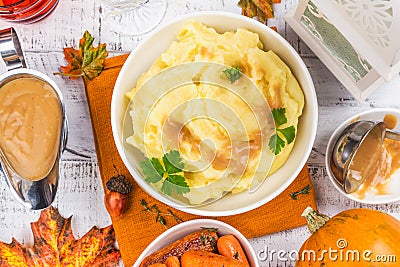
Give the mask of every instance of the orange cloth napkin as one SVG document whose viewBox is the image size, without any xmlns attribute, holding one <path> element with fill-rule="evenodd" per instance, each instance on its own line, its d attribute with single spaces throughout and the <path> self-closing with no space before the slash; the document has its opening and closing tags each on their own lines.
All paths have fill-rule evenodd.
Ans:
<svg viewBox="0 0 400 267">
<path fill-rule="evenodd" d="M 124 264 L 126 266 L 132 266 L 138 257 L 148 244 L 164 231 L 165 227 L 155 220 L 155 215 L 144 211 L 141 202 L 142 198 L 150 205 L 156 204 L 159 210 L 167 213 L 169 208 L 178 217 L 185 221 L 201 217 L 192 215 L 173 209 L 154 199 L 147 194 L 135 183 L 122 161 L 115 146 L 111 129 L 110 106 L 114 84 L 120 70 L 128 55 L 122 55 L 106 59 L 104 71 L 100 75 L 91 81 L 85 80 L 86 90 L 93 127 L 96 149 L 103 186 L 109 178 L 118 174 L 124 175 L 133 182 L 134 188 L 129 199 L 129 208 L 121 217 L 113 220 L 113 224 Z M 256 237 L 304 225 L 305 221 L 300 215 L 307 206 L 316 207 L 314 190 L 312 188 L 309 194 L 299 195 L 297 200 L 292 199 L 290 194 L 299 191 L 308 185 L 312 186 L 306 165 L 293 183 L 280 195 L 268 203 L 254 210 L 238 215 L 214 218 L 227 223 L 238 229 L 248 238 Z M 177 223 L 172 217 L 164 216 L 167 221 L 167 226 L 171 226 Z"/>
</svg>

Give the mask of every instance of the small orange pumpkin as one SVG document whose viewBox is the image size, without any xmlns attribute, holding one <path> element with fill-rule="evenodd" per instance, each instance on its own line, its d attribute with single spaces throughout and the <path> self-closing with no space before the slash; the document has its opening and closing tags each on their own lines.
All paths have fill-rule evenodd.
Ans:
<svg viewBox="0 0 400 267">
<path fill-rule="evenodd" d="M 296 267 L 312 266 L 335 267 L 347 266 L 373 267 L 400 266 L 400 221 L 390 215 L 371 209 L 353 209 L 341 212 L 331 218 L 325 215 L 319 213 L 311 208 L 307 208 L 303 214 L 309 224 L 309 229 L 312 234 L 305 242 L 298 253 L 298 258 L 296 263 Z"/>
</svg>

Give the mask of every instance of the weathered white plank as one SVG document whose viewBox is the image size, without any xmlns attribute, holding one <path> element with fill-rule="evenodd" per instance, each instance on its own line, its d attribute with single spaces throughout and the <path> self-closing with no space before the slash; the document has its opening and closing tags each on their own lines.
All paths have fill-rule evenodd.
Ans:
<svg viewBox="0 0 400 267">
<path fill-rule="evenodd" d="M 0 27 L 13 26 L 17 31 L 24 51 L 61 51 L 63 47 L 67 46 L 76 45 L 78 40 L 77 37 L 80 37 L 86 29 L 93 33 L 96 36 L 98 36 L 99 30 L 99 13 L 93 1 L 79 0 L 75 0 L 71 1 L 60 1 L 55 10 L 47 17 L 43 20 L 35 23 L 26 25 L 20 24 L 15 24 L 4 22 L 0 22 Z"/>
<path fill-rule="evenodd" d="M 100 0 L 90 1 L 78 0 L 80 1 L 61 1 L 52 14 L 47 18 L 32 25 L 14 24 L 2 21 L 0 21 L 0 28 L 3 28 L 12 26 L 16 29 L 21 41 L 23 50 L 29 52 L 52 51 L 60 52 L 64 46 L 76 46 L 79 38 L 85 30 L 89 30 L 96 39 L 95 42 L 108 43 L 108 50 L 123 52 L 128 52 L 133 50 L 140 41 L 146 38 L 147 34 L 140 36 L 132 36 L 126 35 L 112 31 L 104 22 L 104 16 L 107 12 L 107 8 L 103 7 Z M 202 11 L 210 11 L 214 10 L 231 12 L 239 14 L 241 11 L 237 4 L 237 0 L 221 0 L 215 1 L 167 0 L 167 8 L 165 16 L 161 23 L 167 23 L 181 15 Z M 288 0 L 274 6 L 276 18 L 269 20 L 268 25 L 273 26 L 277 26 L 278 32 L 284 36 L 295 48 L 299 53 L 304 55 L 313 56 L 313 54 L 283 20 L 284 14 L 295 6 L 297 0 Z"/>
</svg>

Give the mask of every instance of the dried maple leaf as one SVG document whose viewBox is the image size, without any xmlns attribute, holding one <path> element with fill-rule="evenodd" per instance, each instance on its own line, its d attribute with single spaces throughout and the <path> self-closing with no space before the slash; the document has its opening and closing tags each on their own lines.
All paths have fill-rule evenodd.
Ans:
<svg viewBox="0 0 400 267">
<path fill-rule="evenodd" d="M 91 80 L 96 77 L 100 74 L 104 67 L 104 61 L 108 54 L 106 50 L 106 44 L 99 44 L 96 48 L 92 46 L 94 39 L 88 31 L 85 32 L 79 43 L 79 51 L 71 47 L 64 48 L 64 56 L 69 65 L 60 67 L 61 71 L 53 74 L 58 75 L 67 76 L 72 79 L 76 79 L 83 76 Z"/>
<path fill-rule="evenodd" d="M 257 8 L 251 0 L 240 0 L 238 4 L 242 9 L 242 15 L 252 18 L 256 16 L 257 16 Z"/>
<path fill-rule="evenodd" d="M 39 220 L 31 224 L 34 240 L 34 246 L 30 248 L 26 248 L 13 238 L 10 244 L 0 242 L 0 267 L 13 266 L 23 267 L 66 266 L 87 267 L 91 266 L 106 267 L 116 266 L 119 262 L 120 258 L 120 254 L 119 250 L 115 248 L 115 234 L 112 225 L 101 229 L 94 227 L 80 239 L 76 240 L 73 235 L 71 225 L 71 217 L 66 219 L 61 216 L 56 208 L 51 206 L 43 211 L 42 210 Z"/>
<path fill-rule="evenodd" d="M 274 12 L 272 6 L 272 4 L 279 3 L 282 1 L 280 0 L 241 0 L 237 3 L 242 9 L 242 15 L 248 16 L 248 17 L 252 18 L 257 16 L 259 20 L 263 23 L 265 23 L 268 18 L 274 18 Z"/>
</svg>

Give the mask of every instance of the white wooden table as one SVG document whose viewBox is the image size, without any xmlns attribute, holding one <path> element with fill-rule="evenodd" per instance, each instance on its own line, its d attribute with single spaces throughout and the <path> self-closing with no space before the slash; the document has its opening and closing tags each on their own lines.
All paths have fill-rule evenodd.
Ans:
<svg viewBox="0 0 400 267">
<path fill-rule="evenodd" d="M 73 214 L 72 226 L 76 237 L 80 237 L 94 225 L 103 227 L 112 223 L 103 205 L 103 191 L 99 176 L 89 113 L 82 80 L 72 81 L 51 75 L 62 65 L 65 65 L 62 48 L 68 46 L 77 47 L 78 40 L 86 29 L 96 38 L 95 42 L 106 43 L 110 56 L 129 52 L 147 35 L 132 37 L 110 32 L 104 24 L 102 18 L 103 8 L 95 0 L 61 0 L 55 11 L 46 19 L 31 25 L 23 25 L 0 22 L 0 29 L 13 26 L 18 33 L 29 67 L 43 72 L 52 77 L 61 89 L 65 97 L 67 114 L 69 121 L 69 133 L 68 148 L 78 153 L 64 152 L 62 164 L 62 175 L 56 199 L 54 204 L 65 218 Z M 329 181 L 324 164 L 325 149 L 330 135 L 341 122 L 355 113 L 377 107 L 389 107 L 400 108 L 400 80 L 399 76 L 373 94 L 363 103 L 357 102 L 298 37 L 283 20 L 282 16 L 296 4 L 297 0 L 282 0 L 282 3 L 274 6 L 276 18 L 267 22 L 271 25 L 276 25 L 279 33 L 285 37 L 299 53 L 308 67 L 315 84 L 319 105 L 319 119 L 317 137 L 311 154 L 308 161 L 320 211 L 332 216 L 342 210 L 363 206 L 387 212 L 400 219 L 400 203 L 384 205 L 361 205 L 342 196 Z M 15 200 L 9 191 L 4 179 L 0 179 L 0 241 L 10 242 L 13 237 L 29 246 L 33 241 L 29 223 L 38 219 L 39 212 L 27 210 Z M 257 252 L 280 250 L 289 251 L 298 249 L 309 234 L 306 226 L 250 240 Z M 240 13 L 240 8 L 236 6 L 237 0 L 168 0 L 167 12 L 163 22 L 167 22 L 179 15 L 204 10 L 219 10 Z M 277 261 L 276 256 L 273 261 L 267 260 L 260 261 L 261 266 L 292 266 L 293 262 Z"/>
</svg>

